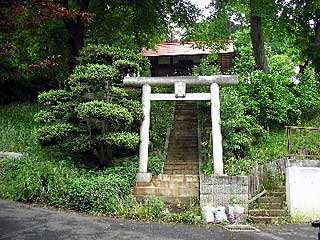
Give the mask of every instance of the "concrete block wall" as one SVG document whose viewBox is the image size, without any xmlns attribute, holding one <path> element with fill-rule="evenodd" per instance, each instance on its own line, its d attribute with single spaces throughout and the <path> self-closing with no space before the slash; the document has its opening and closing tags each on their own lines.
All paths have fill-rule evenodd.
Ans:
<svg viewBox="0 0 320 240">
<path fill-rule="evenodd" d="M 246 204 L 248 199 L 249 189 L 249 178 L 246 176 L 208 176 L 200 175 L 200 202 L 202 206 L 210 205 L 214 207 L 223 206 L 227 206 L 235 202 L 238 204 Z"/>
</svg>

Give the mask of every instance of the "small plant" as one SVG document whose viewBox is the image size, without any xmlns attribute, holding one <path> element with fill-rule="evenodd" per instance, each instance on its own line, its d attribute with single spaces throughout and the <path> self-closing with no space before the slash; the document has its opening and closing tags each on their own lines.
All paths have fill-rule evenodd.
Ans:
<svg viewBox="0 0 320 240">
<path fill-rule="evenodd" d="M 201 165 L 200 169 L 202 174 L 206 176 L 212 175 L 214 172 L 214 168 L 213 164 L 211 160 L 206 160 L 208 161 L 204 161 Z"/>
<path fill-rule="evenodd" d="M 262 183 L 263 187 L 267 190 L 274 190 L 278 188 L 279 186 L 283 186 L 284 182 L 284 176 L 281 174 L 279 174 L 271 170 L 267 170 L 264 175 Z"/>
<path fill-rule="evenodd" d="M 164 162 L 164 158 L 161 156 L 150 156 L 148 162 L 148 171 L 152 173 L 154 175 L 160 175 L 158 174 L 162 173 Z"/>
</svg>

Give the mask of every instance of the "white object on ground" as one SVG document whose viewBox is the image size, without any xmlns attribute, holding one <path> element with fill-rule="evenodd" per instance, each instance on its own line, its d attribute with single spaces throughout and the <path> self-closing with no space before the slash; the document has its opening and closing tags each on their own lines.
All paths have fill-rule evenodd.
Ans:
<svg viewBox="0 0 320 240">
<path fill-rule="evenodd" d="M 214 215 L 215 219 L 214 223 L 215 221 L 215 223 L 228 222 L 227 216 L 225 212 L 225 207 L 221 207 L 223 206 L 215 208 Z"/>
<path fill-rule="evenodd" d="M 206 206 L 204 207 L 203 208 L 203 214 L 205 218 L 206 223 L 213 223 L 214 221 L 214 213 L 215 209 L 214 207 Z"/>
</svg>

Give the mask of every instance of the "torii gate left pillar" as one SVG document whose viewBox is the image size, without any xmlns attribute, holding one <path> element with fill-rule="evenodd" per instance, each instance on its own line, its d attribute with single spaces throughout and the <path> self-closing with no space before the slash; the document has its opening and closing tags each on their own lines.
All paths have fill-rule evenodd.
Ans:
<svg viewBox="0 0 320 240">
<path fill-rule="evenodd" d="M 237 77 L 228 75 L 215 75 L 213 76 L 183 77 L 185 76 L 177 77 L 125 77 L 124 82 L 123 80 L 124 85 L 129 86 L 142 87 L 142 98 L 144 118 L 141 125 L 140 132 L 139 164 L 139 169 L 136 178 L 137 182 L 151 182 L 152 174 L 147 172 L 148 160 L 149 131 L 150 125 L 150 116 L 151 100 L 194 100 L 211 100 L 212 137 L 213 149 L 213 153 L 214 175 L 223 175 L 223 160 L 222 139 L 220 125 L 220 110 L 219 89 L 219 85 L 225 86 L 238 84 Z M 175 86 L 175 94 L 151 94 L 151 86 Z M 210 85 L 210 93 L 186 93 L 186 85 L 190 86 Z"/>
</svg>

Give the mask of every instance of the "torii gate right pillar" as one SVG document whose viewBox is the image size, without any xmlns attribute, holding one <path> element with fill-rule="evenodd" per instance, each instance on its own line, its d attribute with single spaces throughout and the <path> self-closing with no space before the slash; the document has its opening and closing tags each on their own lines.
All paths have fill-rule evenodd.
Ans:
<svg viewBox="0 0 320 240">
<path fill-rule="evenodd" d="M 218 175 L 223 175 L 223 154 L 222 139 L 220 123 L 220 106 L 219 91 L 219 87 L 217 83 L 213 83 L 210 85 L 211 103 L 211 109 L 212 131 L 212 138 L 213 156 L 214 174 L 220 176 Z"/>
</svg>

